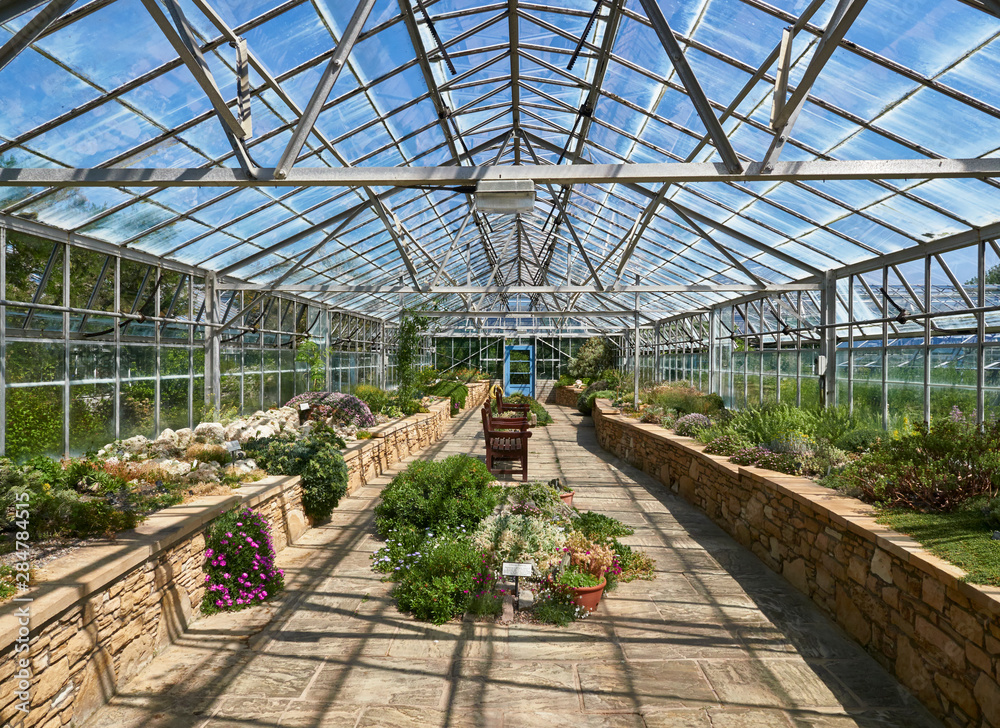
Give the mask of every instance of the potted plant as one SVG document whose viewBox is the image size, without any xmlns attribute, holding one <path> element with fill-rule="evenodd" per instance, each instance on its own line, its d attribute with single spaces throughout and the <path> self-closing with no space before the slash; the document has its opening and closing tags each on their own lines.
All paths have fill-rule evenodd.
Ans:
<svg viewBox="0 0 1000 728">
<path fill-rule="evenodd" d="M 570 565 L 558 577 L 556 583 L 568 591 L 571 595 L 573 602 L 590 612 L 594 611 L 598 606 L 606 585 L 606 577 L 599 578 L 577 566 Z"/>
<path fill-rule="evenodd" d="M 573 504 L 573 498 L 575 491 L 567 486 L 562 484 L 558 477 L 549 481 L 548 485 L 557 491 L 562 502 L 571 508 Z"/>
</svg>

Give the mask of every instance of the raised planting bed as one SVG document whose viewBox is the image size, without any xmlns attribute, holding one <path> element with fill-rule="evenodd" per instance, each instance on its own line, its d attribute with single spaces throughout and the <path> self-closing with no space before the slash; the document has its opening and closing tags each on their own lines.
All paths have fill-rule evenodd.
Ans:
<svg viewBox="0 0 1000 728">
<path fill-rule="evenodd" d="M 34 583 L 17 597 L 32 601 L 12 601 L 0 606 L 0 685 L 14 685 L 15 655 L 29 660 L 30 711 L 23 725 L 80 724 L 169 643 L 177 639 L 199 614 L 205 587 L 205 532 L 215 518 L 239 505 L 252 507 L 267 518 L 276 551 L 295 541 L 311 524 L 303 503 L 303 489 L 299 477 L 269 476 L 218 495 L 204 495 L 150 514 L 137 528 L 118 533 L 114 539 L 83 541 L 71 552 L 39 569 Z M 448 401 L 428 402 L 429 411 L 372 428 L 374 437 L 349 444 L 342 453 L 349 473 L 349 493 L 400 460 L 439 440 L 450 417 Z M 5 690 L 0 701 L 0 725 L 16 720 L 20 700 L 13 690 Z"/>
<path fill-rule="evenodd" d="M 649 474 L 699 508 L 736 539 L 813 600 L 930 709 L 949 724 L 997 726 L 1000 713 L 1000 588 L 967 583 L 964 571 L 932 555 L 911 538 L 877 523 L 874 508 L 803 478 L 734 464 L 724 456 L 710 455 L 693 439 L 672 434 L 655 424 L 645 424 L 619 414 L 608 400 L 598 400 L 594 410 L 597 438 L 603 448 Z"/>
</svg>

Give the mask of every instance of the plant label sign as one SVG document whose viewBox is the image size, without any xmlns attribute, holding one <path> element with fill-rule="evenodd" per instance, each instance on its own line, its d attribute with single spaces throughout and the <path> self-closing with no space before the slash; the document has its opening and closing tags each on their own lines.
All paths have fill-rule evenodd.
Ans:
<svg viewBox="0 0 1000 728">
<path fill-rule="evenodd" d="M 502 573 L 504 576 L 527 577 L 531 577 L 533 572 L 533 564 L 529 563 L 516 563 L 504 562 L 502 568 Z"/>
<path fill-rule="evenodd" d="M 238 440 L 232 440 L 226 442 L 226 448 L 229 453 L 233 453 L 241 450 L 241 446 Z"/>
<path fill-rule="evenodd" d="M 311 405 L 308 403 L 304 402 L 299 404 L 299 410 L 302 411 L 307 411 L 311 409 Z"/>
</svg>

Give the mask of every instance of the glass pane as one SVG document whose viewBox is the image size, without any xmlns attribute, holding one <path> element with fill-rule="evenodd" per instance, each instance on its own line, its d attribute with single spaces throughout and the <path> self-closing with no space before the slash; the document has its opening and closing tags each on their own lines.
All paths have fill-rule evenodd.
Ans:
<svg viewBox="0 0 1000 728">
<path fill-rule="evenodd" d="M 61 456 L 63 451 L 63 391 L 61 386 L 28 387 L 8 388 L 6 394 L 6 435 L 5 448 L 6 456 L 17 460 L 37 455 Z"/>
</svg>

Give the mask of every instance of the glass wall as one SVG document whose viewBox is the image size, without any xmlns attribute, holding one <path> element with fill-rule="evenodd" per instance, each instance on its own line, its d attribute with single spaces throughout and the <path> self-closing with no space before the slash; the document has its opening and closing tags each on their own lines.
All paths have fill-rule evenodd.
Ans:
<svg viewBox="0 0 1000 728">
<path fill-rule="evenodd" d="M 980 421 L 1000 413 L 1000 248 L 990 240 L 962 248 L 845 275 L 836 281 L 836 336 L 834 401 L 874 424 L 889 429 L 905 429 L 913 424 L 946 416 L 966 416 Z M 808 408 L 821 404 L 820 378 L 816 368 L 822 337 L 819 291 L 808 290 L 774 295 L 715 308 L 718 330 L 710 337 L 711 313 L 701 313 L 660 322 L 652 332 L 660 381 L 689 381 L 700 388 L 720 392 L 728 406 L 736 408 L 781 400 Z"/>
<path fill-rule="evenodd" d="M 0 227 L 3 244 L 0 259 L 0 296 L 9 304 L 0 306 L 0 443 L 6 456 L 19 459 L 39 454 L 58 456 L 93 450 L 112 440 L 141 435 L 153 438 L 163 429 L 192 427 L 208 415 L 205 403 L 206 282 L 200 271 L 178 265 L 166 266 L 151 258 L 140 260 L 53 240 Z M 331 388 L 347 392 L 361 382 L 378 383 L 383 359 L 383 324 L 377 319 L 329 309 L 295 297 L 225 289 L 220 293 L 220 410 L 231 417 L 281 405 L 299 392 Z"/>
</svg>

